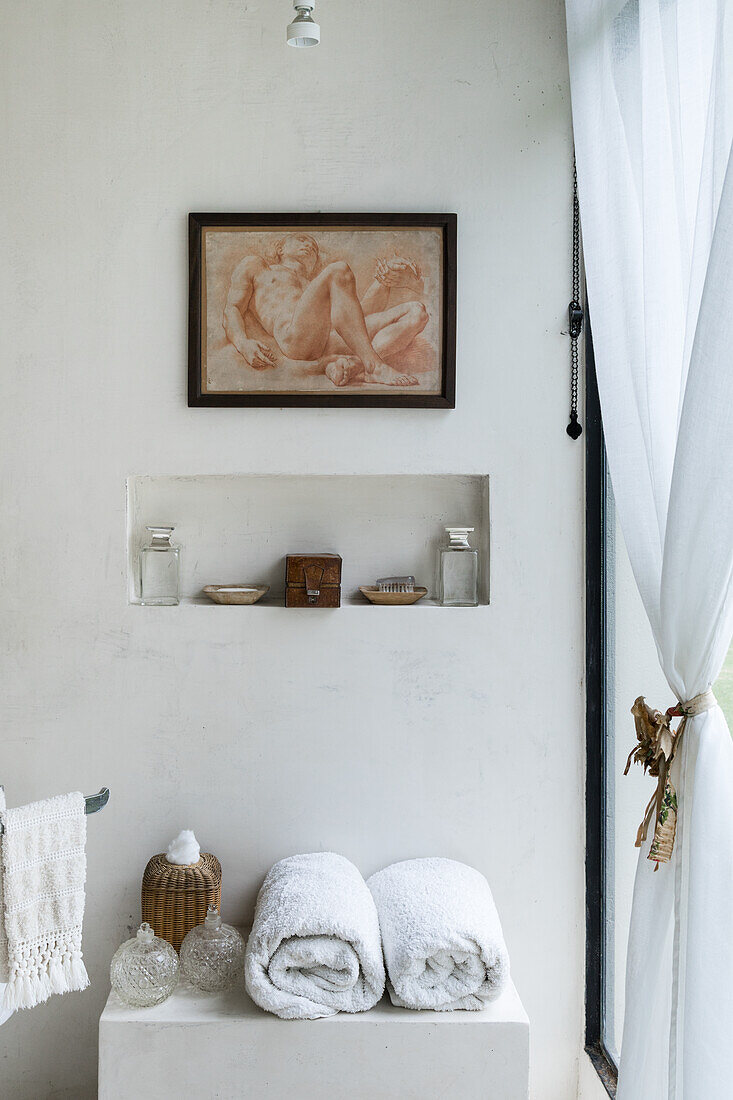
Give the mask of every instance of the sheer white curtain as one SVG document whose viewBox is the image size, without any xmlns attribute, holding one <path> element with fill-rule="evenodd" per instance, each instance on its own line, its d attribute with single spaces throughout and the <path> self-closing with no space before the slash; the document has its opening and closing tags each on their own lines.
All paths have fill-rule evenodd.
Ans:
<svg viewBox="0 0 733 1100">
<path fill-rule="evenodd" d="M 725 61 L 725 0 L 566 0 L 573 115 L 585 260 L 604 429 L 616 505 L 634 573 L 656 640 L 661 664 L 675 699 L 687 701 L 716 681 L 733 629 L 733 168 L 728 168 L 731 139 Z M 640 854 L 635 886 L 626 978 L 626 1005 L 618 1095 L 621 1100 L 728 1100 L 733 1094 L 733 744 L 722 712 L 716 707 L 690 719 L 671 775 L 681 803 L 673 861 L 658 868 L 646 858 L 653 829 Z M 628 744 L 619 745 L 618 759 L 635 743 L 630 717 Z M 663 710 L 675 700 L 648 700 Z"/>
</svg>

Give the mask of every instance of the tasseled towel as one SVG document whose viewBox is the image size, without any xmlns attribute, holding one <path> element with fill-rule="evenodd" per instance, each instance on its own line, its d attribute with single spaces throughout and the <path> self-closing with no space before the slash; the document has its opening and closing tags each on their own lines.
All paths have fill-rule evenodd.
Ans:
<svg viewBox="0 0 733 1100">
<path fill-rule="evenodd" d="M 86 858 L 85 854 L 86 824 L 84 795 L 76 792 L 12 809 L 0 808 L 4 831 L 0 837 L 1 861 L 0 982 L 7 982 L 3 1007 L 7 1011 L 32 1007 L 47 1000 L 52 994 L 84 989 L 90 984 L 82 958 L 81 939 L 85 897 Z"/>
</svg>

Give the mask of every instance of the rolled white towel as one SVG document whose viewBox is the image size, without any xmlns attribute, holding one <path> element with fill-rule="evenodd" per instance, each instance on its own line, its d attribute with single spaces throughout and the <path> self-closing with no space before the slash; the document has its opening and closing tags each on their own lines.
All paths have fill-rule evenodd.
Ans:
<svg viewBox="0 0 733 1100">
<path fill-rule="evenodd" d="M 509 976 L 509 960 L 498 915 L 488 883 L 478 871 L 454 860 L 439 858 L 423 858 L 396 863 L 378 872 L 366 881 L 377 907 L 387 972 L 387 987 L 393 1004 L 405 1008 L 440 1010 L 467 1009 L 478 1010 L 499 996 Z"/>
<path fill-rule="evenodd" d="M 339 1011 L 358 1012 L 371 1008 L 383 996 L 385 980 L 378 920 L 374 902 L 360 872 L 348 859 L 333 853 L 313 853 L 291 856 L 276 863 L 268 873 L 258 895 L 253 926 L 246 948 L 245 969 L 246 988 L 254 1002 L 264 1009 L 286 1019 L 312 1019 L 334 1015 Z"/>
</svg>

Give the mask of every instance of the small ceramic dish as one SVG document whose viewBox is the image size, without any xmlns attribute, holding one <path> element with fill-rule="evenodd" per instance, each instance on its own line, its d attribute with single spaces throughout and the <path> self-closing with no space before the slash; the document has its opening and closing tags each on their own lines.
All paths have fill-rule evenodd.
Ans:
<svg viewBox="0 0 733 1100">
<path fill-rule="evenodd" d="M 427 593 L 427 588 L 416 586 L 413 592 L 395 592 L 381 591 L 375 586 L 360 586 L 360 590 L 367 600 L 376 605 L 411 605 L 423 598 Z"/>
<path fill-rule="evenodd" d="M 220 604 L 239 605 L 250 605 L 255 603 L 269 591 L 269 585 L 206 585 L 202 591 L 213 601 Z"/>
</svg>

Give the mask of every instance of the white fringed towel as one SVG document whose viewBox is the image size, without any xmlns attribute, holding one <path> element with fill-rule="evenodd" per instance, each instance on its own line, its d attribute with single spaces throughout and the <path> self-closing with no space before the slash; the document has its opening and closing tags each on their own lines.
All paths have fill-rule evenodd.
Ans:
<svg viewBox="0 0 733 1100">
<path fill-rule="evenodd" d="M 47 1000 L 52 994 L 84 989 L 90 983 L 82 958 L 81 943 L 85 896 L 86 860 L 85 850 L 86 834 L 85 800 L 83 794 L 76 792 L 12 809 L 0 808 L 4 831 L 0 837 L 2 888 L 2 901 L 0 945 L 0 982 L 7 981 L 3 1007 L 7 1011 L 32 1007 Z"/>
<path fill-rule="evenodd" d="M 256 1005 L 285 1019 L 314 1019 L 333 1015 L 341 1011 L 354 1013 L 367 1010 L 379 1001 L 384 991 L 384 971 L 378 921 L 373 899 L 358 869 L 344 857 L 333 853 L 313 853 L 291 856 L 276 863 L 268 873 L 258 895 L 253 926 L 246 948 L 245 973 L 246 988 Z"/>
<path fill-rule="evenodd" d="M 393 1004 L 406 1008 L 444 1011 L 458 1009 L 479 1010 L 499 996 L 509 976 L 509 960 L 498 915 L 488 883 L 478 871 L 459 862 L 442 858 L 423 858 L 396 863 L 373 875 L 367 882 L 375 901 L 379 919 L 387 973 L 387 987 Z"/>
</svg>

